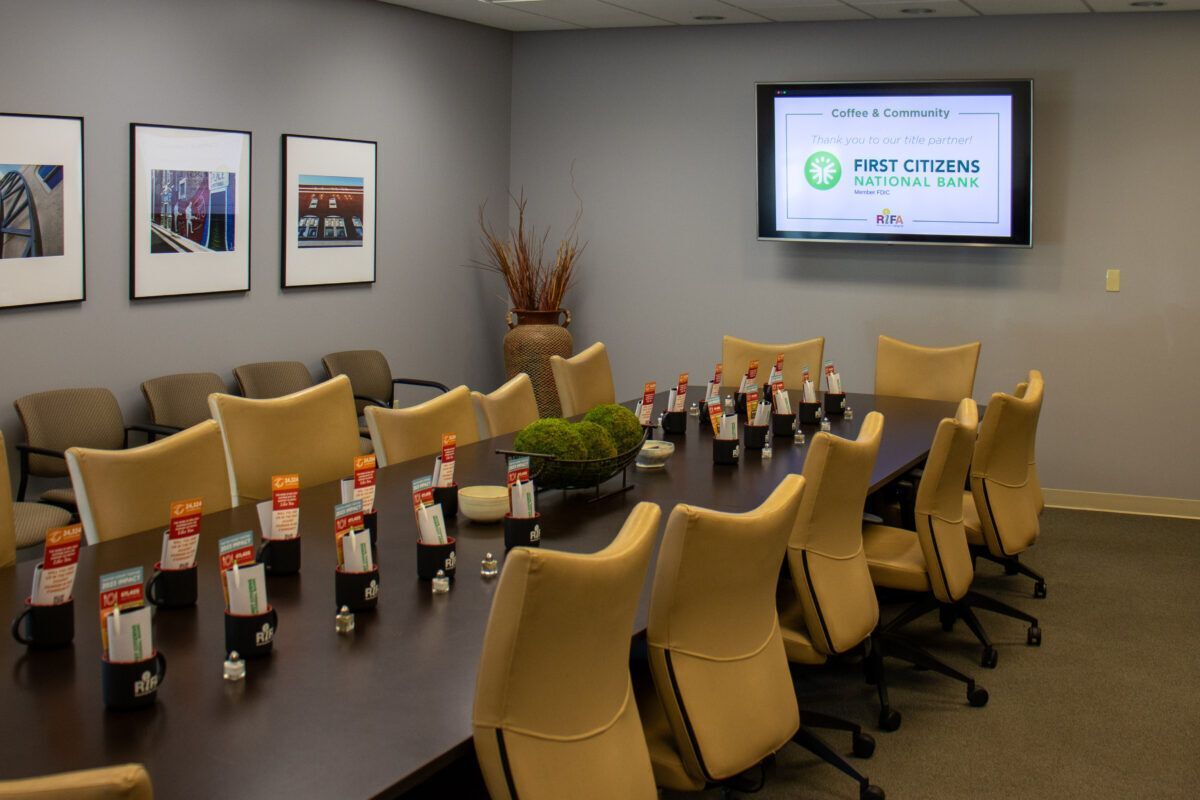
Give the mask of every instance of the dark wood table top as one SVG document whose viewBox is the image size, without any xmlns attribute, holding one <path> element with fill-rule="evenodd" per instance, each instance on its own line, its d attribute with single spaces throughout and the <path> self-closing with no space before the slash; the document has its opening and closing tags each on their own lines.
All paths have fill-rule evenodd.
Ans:
<svg viewBox="0 0 1200 800">
<path fill-rule="evenodd" d="M 471 718 L 476 668 L 496 580 L 481 578 L 478 565 L 487 550 L 503 558 L 502 526 L 473 524 L 461 516 L 450 526 L 457 539 L 458 573 L 451 592 L 436 596 L 416 576 L 410 480 L 432 470 L 433 456 L 381 469 L 378 484 L 380 596 L 377 612 L 357 614 L 357 631 L 348 637 L 335 634 L 332 506 L 340 499 L 336 483 L 304 488 L 301 501 L 302 574 L 269 579 L 269 599 L 280 614 L 273 656 L 249 663 L 244 683 L 223 682 L 223 602 L 217 574 L 216 542 L 228 533 L 257 528 L 255 508 L 247 506 L 204 517 L 199 552 L 199 602 L 194 608 L 157 612 L 154 642 L 168 660 L 168 672 L 153 708 L 121 713 L 106 711 L 101 703 L 98 575 L 141 563 L 149 576 L 160 549 L 160 534 L 149 532 L 82 549 L 76 586 L 74 646 L 58 651 L 28 651 L 7 636 L 0 638 L 0 662 L 8 666 L 3 686 L 4 747 L 0 749 L 0 778 L 13 778 L 127 762 L 145 763 L 161 798 L 277 797 L 302 798 L 394 796 L 417 784 L 471 747 Z M 807 448 L 777 438 L 772 460 L 747 451 L 736 468 L 712 465 L 710 436 L 689 416 L 686 436 L 670 437 L 677 449 L 664 472 L 629 472 L 634 490 L 589 504 L 590 492 L 540 494 L 544 547 L 580 552 L 598 551 L 612 539 L 635 503 L 658 502 L 666 516 L 679 501 L 733 512 L 748 510 L 760 503 L 786 473 L 801 471 Z M 850 394 L 854 421 L 832 418 L 833 433 L 853 437 L 868 411 L 879 410 L 887 417 L 872 487 L 879 488 L 925 458 L 939 419 L 954 413 L 954 404 Z M 504 483 L 504 460 L 493 451 L 511 446 L 511 435 L 459 448 L 456 478 L 460 486 Z M 0 608 L 11 618 L 21 611 L 30 586 L 32 562 L 0 571 Z M 650 581 L 648 576 L 636 627 L 644 630 Z"/>
</svg>

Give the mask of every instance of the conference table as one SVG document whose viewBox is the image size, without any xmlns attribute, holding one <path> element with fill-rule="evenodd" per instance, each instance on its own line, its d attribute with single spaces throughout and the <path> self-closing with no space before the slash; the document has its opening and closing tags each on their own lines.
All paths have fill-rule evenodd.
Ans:
<svg viewBox="0 0 1200 800">
<path fill-rule="evenodd" d="M 0 778 L 14 778 L 128 762 L 145 763 L 159 798 L 366 798 L 399 796 L 470 750 L 475 676 L 492 598 L 499 579 L 481 577 L 479 564 L 488 551 L 504 559 L 502 525 L 469 523 L 461 514 L 448 525 L 457 540 L 457 574 L 450 592 L 436 595 L 416 575 L 416 535 L 410 481 L 432 470 L 434 456 L 381 468 L 377 487 L 380 587 L 377 611 L 357 614 L 357 630 L 346 636 L 335 632 L 333 507 L 340 499 L 337 482 L 301 489 L 301 574 L 268 580 L 269 600 L 280 616 L 272 656 L 247 662 L 245 681 L 224 681 L 223 600 L 217 573 L 217 539 L 243 530 L 259 531 L 255 507 L 248 505 L 203 517 L 199 554 L 199 597 L 196 607 L 156 611 L 155 646 L 167 658 L 168 670 L 153 707 L 127 712 L 106 711 L 101 701 L 98 578 L 104 573 L 142 564 L 149 578 L 160 551 L 161 532 L 150 531 L 82 549 L 75 587 L 75 637 L 72 647 L 51 651 L 28 650 L 6 635 L 1 642 L 4 746 L 0 750 Z M 778 437 L 769 460 L 743 448 L 738 466 L 713 465 L 711 433 L 689 416 L 686 434 L 667 437 L 677 448 L 663 472 L 628 471 L 635 488 L 589 503 L 594 493 L 546 491 L 539 495 L 544 548 L 591 553 L 608 545 L 635 504 L 648 500 L 663 507 L 663 521 L 677 502 L 736 512 L 755 508 L 787 473 L 801 472 L 808 447 Z M 925 459 L 939 419 L 954 415 L 955 404 L 849 393 L 854 419 L 831 418 L 833 434 L 853 438 L 870 410 L 885 414 L 882 443 L 872 477 L 872 491 L 882 487 Z M 456 480 L 460 486 L 504 483 L 506 461 L 496 450 L 512 448 L 512 434 L 458 448 Z M 22 610 L 34 564 L 0 570 L 0 607 L 10 619 Z M 644 630 L 653 568 L 651 562 L 632 636 Z M 699 399 L 703 389 L 691 389 L 688 402 Z M 810 441 L 817 428 L 804 426 Z"/>
</svg>

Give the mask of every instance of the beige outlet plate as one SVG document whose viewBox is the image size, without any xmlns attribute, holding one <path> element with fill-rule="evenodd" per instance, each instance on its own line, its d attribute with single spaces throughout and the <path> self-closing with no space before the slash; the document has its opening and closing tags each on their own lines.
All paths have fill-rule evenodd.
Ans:
<svg viewBox="0 0 1200 800">
<path fill-rule="evenodd" d="M 1120 292 L 1120 269 L 1108 269 L 1106 272 L 1106 278 L 1105 287 L 1107 292 Z"/>
</svg>

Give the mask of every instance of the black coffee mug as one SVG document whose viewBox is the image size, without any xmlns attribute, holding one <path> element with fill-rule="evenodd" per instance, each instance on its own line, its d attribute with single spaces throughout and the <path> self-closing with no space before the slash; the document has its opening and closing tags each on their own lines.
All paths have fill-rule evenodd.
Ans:
<svg viewBox="0 0 1200 800">
<path fill-rule="evenodd" d="M 452 537 L 447 537 L 447 542 L 443 544 L 427 544 L 419 540 L 417 542 L 417 571 L 419 580 L 432 580 L 440 569 L 448 577 L 454 577 L 456 570 L 457 559 L 456 554 L 456 540 Z"/>
<path fill-rule="evenodd" d="M 714 464 L 723 465 L 736 465 L 738 462 L 739 448 L 739 443 L 737 439 L 727 439 L 713 438 L 713 458 Z"/>
<path fill-rule="evenodd" d="M 155 573 L 146 585 L 145 594 L 148 601 L 153 605 L 164 608 L 181 608 L 195 605 L 197 598 L 197 566 L 183 569 L 167 570 L 161 569 L 161 563 L 156 563 L 154 567 Z"/>
<path fill-rule="evenodd" d="M 510 514 L 506 514 L 503 521 L 505 547 L 506 551 L 516 546 L 539 547 L 542 533 L 540 526 L 541 512 L 535 512 L 534 516 L 526 518 L 514 517 Z"/>
<path fill-rule="evenodd" d="M 796 424 L 796 414 L 772 414 L 772 434 L 776 437 L 790 437 L 794 435 Z"/>
<path fill-rule="evenodd" d="M 103 700 L 106 707 L 113 710 L 125 710 L 149 706 L 155 702 L 156 694 L 165 678 L 167 666 L 165 657 L 159 651 L 149 658 L 133 662 L 114 662 L 102 657 L 102 688 Z"/>
<path fill-rule="evenodd" d="M 278 622 L 277 613 L 273 607 L 268 607 L 266 612 L 253 615 L 237 615 L 225 610 L 225 652 L 237 651 L 242 658 L 249 658 L 268 655 L 272 652 L 273 642 Z"/>
<path fill-rule="evenodd" d="M 364 514 L 364 527 L 370 531 L 370 542 L 373 549 L 377 547 L 378 537 L 378 512 L 372 512 L 368 514 Z"/>
<path fill-rule="evenodd" d="M 264 564 L 266 574 L 273 576 L 295 575 L 300 571 L 301 559 L 301 552 L 300 537 L 296 536 L 288 539 L 264 539 L 257 552 L 257 560 Z"/>
<path fill-rule="evenodd" d="M 448 487 L 433 487 L 433 502 L 441 505 L 444 519 L 448 520 L 457 516 L 458 510 L 458 485 L 455 483 Z"/>
<path fill-rule="evenodd" d="M 664 434 L 680 435 L 686 433 L 687 421 L 687 412 L 670 411 L 663 414 L 662 427 Z"/>
<path fill-rule="evenodd" d="M 825 414 L 829 416 L 844 416 L 846 397 L 845 393 L 833 394 L 827 392 L 824 396 L 824 404 Z"/>
<path fill-rule="evenodd" d="M 744 444 L 747 449 L 762 450 L 765 445 L 770 426 L 766 425 L 750 425 L 748 424 L 743 427 L 744 433 Z"/>
<path fill-rule="evenodd" d="M 366 572 L 347 572 L 337 566 L 335 573 L 335 596 L 337 609 L 344 607 L 353 612 L 374 610 L 377 604 L 379 591 L 379 570 L 377 566 Z"/>
<path fill-rule="evenodd" d="M 740 417 L 745 417 L 747 410 L 747 398 L 745 394 L 740 392 L 735 392 L 734 398 L 736 414 Z"/>
<path fill-rule="evenodd" d="M 26 598 L 24 611 L 13 620 L 11 630 L 14 639 L 18 642 L 35 649 L 50 649 L 64 647 L 71 644 L 74 632 L 73 599 L 55 605 L 33 605 L 30 598 Z"/>
<path fill-rule="evenodd" d="M 822 408 L 820 403 L 814 402 L 813 403 L 801 402 L 799 405 L 799 424 L 806 425 L 818 425 L 822 417 Z"/>
</svg>

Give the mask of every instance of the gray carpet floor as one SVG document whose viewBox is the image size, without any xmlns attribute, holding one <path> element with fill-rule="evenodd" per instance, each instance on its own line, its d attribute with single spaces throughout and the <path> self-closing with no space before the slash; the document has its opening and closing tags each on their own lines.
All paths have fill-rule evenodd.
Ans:
<svg viewBox="0 0 1200 800">
<path fill-rule="evenodd" d="M 1047 577 L 1048 598 L 1034 600 L 1030 578 L 1004 576 L 1001 567 L 980 560 L 974 588 L 1038 616 L 1044 639 L 1039 649 L 1025 645 L 1025 623 L 978 611 L 1000 654 L 996 669 L 979 666 L 980 646 L 961 622 L 951 634 L 943 633 L 935 614 L 909 627 L 912 637 L 952 665 L 974 676 L 991 694 L 986 708 L 968 707 L 962 684 L 889 660 L 889 688 L 892 705 L 903 714 L 902 727 L 891 734 L 876 730 L 877 697 L 855 664 L 829 665 L 804 674 L 800 689 L 801 715 L 806 707 L 854 719 L 875 736 L 878 748 L 870 760 L 850 759 L 894 800 L 941 798 L 1193 798 L 1200 791 L 1200 521 L 1046 509 L 1040 539 L 1024 560 Z M 794 744 L 780 751 L 773 776 L 756 798 L 856 799 L 857 785 Z M 426 788 L 433 796 L 471 796 L 479 767 L 463 764 Z M 849 735 L 823 731 L 826 740 L 848 755 Z M 717 798 L 719 790 L 698 794 L 664 794 L 669 798 Z M 900 603 L 883 607 L 884 619 L 904 608 Z"/>
</svg>

